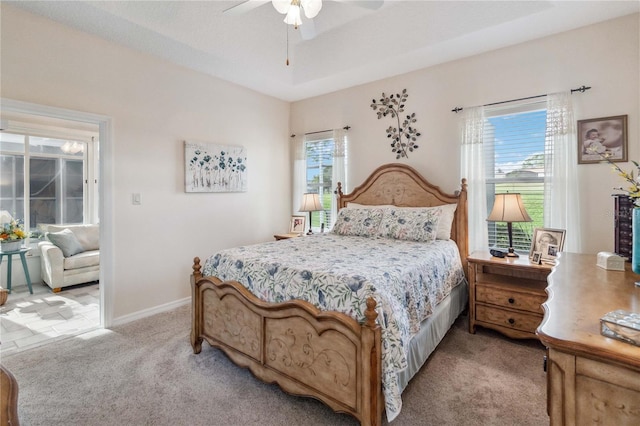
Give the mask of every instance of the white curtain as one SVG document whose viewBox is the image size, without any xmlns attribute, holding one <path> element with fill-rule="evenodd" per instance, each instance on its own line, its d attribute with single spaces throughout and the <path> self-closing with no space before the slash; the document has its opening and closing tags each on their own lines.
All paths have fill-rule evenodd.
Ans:
<svg viewBox="0 0 640 426">
<path fill-rule="evenodd" d="M 484 126 L 485 120 L 484 107 L 463 108 L 461 159 L 461 177 L 467 179 L 468 188 L 468 206 L 469 248 L 470 252 L 477 250 L 486 250 L 488 246 L 488 229 L 486 219 L 487 215 L 485 169 L 485 159 L 483 146 Z"/>
<path fill-rule="evenodd" d="M 307 192 L 306 179 L 306 160 L 305 139 L 305 135 L 294 135 L 291 139 L 294 162 L 293 163 L 293 183 L 292 212 L 303 215 L 298 210 L 301 205 L 303 193 Z"/>
<path fill-rule="evenodd" d="M 333 132 L 334 146 L 332 176 L 332 185 L 336 191 L 338 182 L 342 183 L 342 189 L 343 193 L 347 193 L 346 171 L 347 135 L 347 130 L 343 129 L 335 129 Z M 332 197 L 331 208 L 331 221 L 328 225 L 330 230 L 331 229 L 337 217 L 338 210 L 337 199 L 337 195 Z"/>
<path fill-rule="evenodd" d="M 581 252 L 580 222 L 580 209 L 577 172 L 577 149 L 575 124 L 571 100 L 571 95 L 569 91 L 547 95 L 547 114 L 545 148 L 545 179 L 544 226 L 546 227 L 566 230 L 565 242 L 563 251 Z"/>
</svg>

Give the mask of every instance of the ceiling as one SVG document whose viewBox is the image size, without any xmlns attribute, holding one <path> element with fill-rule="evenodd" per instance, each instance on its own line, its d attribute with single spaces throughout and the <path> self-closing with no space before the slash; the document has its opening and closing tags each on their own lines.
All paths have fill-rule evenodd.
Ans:
<svg viewBox="0 0 640 426">
<path fill-rule="evenodd" d="M 557 33 L 640 11 L 639 1 L 385 1 L 376 11 L 359 5 L 357 1 L 326 1 L 314 22 L 316 37 L 303 41 L 300 32 L 285 24 L 281 16 L 268 1 L 243 13 L 222 13 L 244 1 L 2 1 L 78 29 L 143 52 L 158 56 L 185 67 L 211 75 L 286 101 L 300 100 Z M 287 29 L 290 66 L 285 65 L 287 55 Z"/>
</svg>

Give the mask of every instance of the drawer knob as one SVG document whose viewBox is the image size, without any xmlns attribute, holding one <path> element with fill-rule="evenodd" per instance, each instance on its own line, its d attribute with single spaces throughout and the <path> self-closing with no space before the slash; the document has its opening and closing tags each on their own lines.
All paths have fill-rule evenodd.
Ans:
<svg viewBox="0 0 640 426">
<path fill-rule="evenodd" d="M 508 321 L 512 326 L 515 322 L 516 321 L 512 318 L 509 318 Z"/>
<path fill-rule="evenodd" d="M 512 304 L 516 301 L 512 298 L 509 298 L 508 301 L 511 305 Z"/>
</svg>

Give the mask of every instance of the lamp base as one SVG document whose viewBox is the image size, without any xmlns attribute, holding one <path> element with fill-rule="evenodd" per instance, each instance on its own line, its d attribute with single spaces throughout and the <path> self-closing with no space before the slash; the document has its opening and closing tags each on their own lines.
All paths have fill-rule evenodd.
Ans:
<svg viewBox="0 0 640 426">
<path fill-rule="evenodd" d="M 520 256 L 515 252 L 513 247 L 509 247 L 508 252 L 506 255 L 506 257 L 518 258 Z"/>
<path fill-rule="evenodd" d="M 307 233 L 307 235 L 311 235 L 313 234 L 312 227 L 312 213 L 313 212 L 309 211 L 309 229 Z"/>
</svg>

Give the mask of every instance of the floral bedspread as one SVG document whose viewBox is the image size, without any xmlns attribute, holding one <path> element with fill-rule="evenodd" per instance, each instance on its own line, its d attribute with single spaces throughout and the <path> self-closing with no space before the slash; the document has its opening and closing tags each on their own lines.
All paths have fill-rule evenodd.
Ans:
<svg viewBox="0 0 640 426">
<path fill-rule="evenodd" d="M 303 299 L 323 310 L 331 310 L 345 313 L 363 323 L 367 297 L 371 296 L 376 300 L 382 334 L 383 351 L 382 356 L 383 372 L 382 383 L 388 421 L 393 420 L 400 411 L 402 403 L 396 374 L 407 367 L 407 354 L 410 339 L 419 329 L 421 321 L 429 317 L 433 309 L 453 288 L 465 279 L 457 247 L 454 241 L 437 240 L 431 243 L 418 242 L 375 237 L 346 236 L 327 233 L 228 249 L 209 257 L 203 267 L 203 276 L 215 276 L 223 280 L 234 280 L 241 283 L 260 299 L 271 302 L 281 302 L 293 299 Z"/>
</svg>

